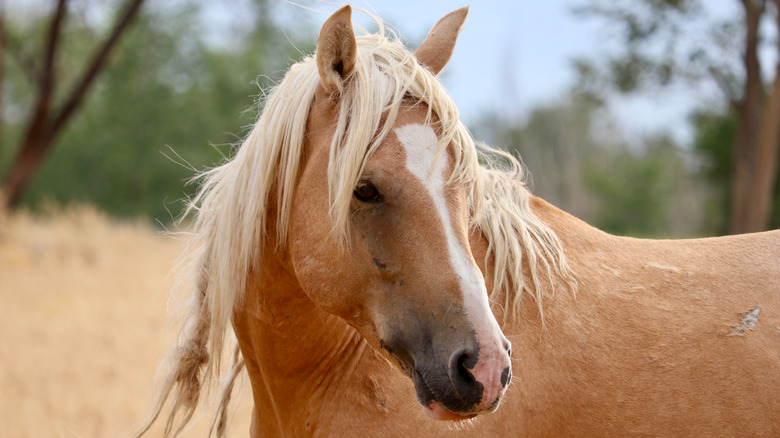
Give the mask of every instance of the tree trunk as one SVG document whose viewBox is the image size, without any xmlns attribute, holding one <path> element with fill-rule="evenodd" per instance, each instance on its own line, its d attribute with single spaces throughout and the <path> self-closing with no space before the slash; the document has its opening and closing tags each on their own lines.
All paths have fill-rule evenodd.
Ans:
<svg viewBox="0 0 780 438">
<path fill-rule="evenodd" d="M 749 225 L 749 229 L 758 231 L 767 229 L 771 217 L 772 203 L 777 176 L 778 156 L 780 149 L 780 59 L 776 62 L 775 75 L 772 87 L 766 98 L 762 123 L 757 146 L 756 184 L 755 189 L 756 196 L 755 217 Z M 776 9 L 775 22 L 776 30 L 780 31 L 780 0 L 775 0 Z M 780 38 L 777 42 L 777 53 L 780 54 Z"/>
<path fill-rule="evenodd" d="M 763 118 L 763 88 L 758 50 L 759 40 L 759 24 L 765 8 L 765 3 L 752 0 L 743 0 L 746 24 L 746 40 L 744 62 L 746 75 L 743 100 L 736 105 L 738 114 L 738 135 L 735 147 L 735 167 L 732 185 L 731 232 L 735 234 L 759 231 L 766 229 L 768 223 L 774 179 L 771 174 L 775 172 L 770 163 L 763 163 L 772 153 L 773 148 L 765 146 L 774 141 L 774 157 L 776 162 L 777 124 L 776 112 L 780 112 L 780 100 L 780 94 L 773 89 Z"/>
<path fill-rule="evenodd" d="M 31 182 L 33 177 L 39 168 L 51 145 L 53 140 L 45 126 L 45 120 L 40 123 L 31 125 L 26 135 L 5 182 L 3 189 L 3 200 L 7 207 L 15 207 L 19 204 L 22 195 L 26 190 Z"/>
<path fill-rule="evenodd" d="M 753 215 L 747 224 L 746 231 L 760 231 L 767 230 L 771 216 L 772 203 L 777 175 L 778 155 L 778 150 L 780 146 L 778 135 L 780 127 L 780 61 L 776 67 L 774 82 L 771 90 L 767 97 L 757 147 L 757 157 L 755 178 Z"/>
</svg>

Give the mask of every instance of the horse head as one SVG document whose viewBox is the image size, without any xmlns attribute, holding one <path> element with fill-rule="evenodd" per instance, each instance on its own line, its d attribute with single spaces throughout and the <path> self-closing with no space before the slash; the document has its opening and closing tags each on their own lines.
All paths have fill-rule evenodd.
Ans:
<svg viewBox="0 0 780 438">
<path fill-rule="evenodd" d="M 473 183 L 465 169 L 476 165 L 476 158 L 455 145 L 464 131 L 456 113 L 438 114 L 436 100 L 442 97 L 419 98 L 415 83 L 432 81 L 449 59 L 467 10 L 457 10 L 441 19 L 415 53 L 399 53 L 391 60 L 370 52 L 371 41 L 357 40 L 352 29 L 350 6 L 345 6 L 329 18 L 320 32 L 316 57 L 319 81 L 308 118 L 302 160 L 291 208 L 287 242 L 293 272 L 308 297 L 322 309 L 346 320 L 374 347 L 388 355 L 413 379 L 418 402 L 433 419 L 459 420 L 496 409 L 511 378 L 510 347 L 490 309 L 484 278 L 473 258 L 469 242 L 469 198 Z M 368 93 L 392 96 L 378 107 L 363 107 L 361 95 Z M 417 79 L 405 82 L 392 76 L 396 68 Z M 371 111 L 382 113 L 367 122 L 362 116 Z M 349 143 L 363 143 L 363 149 L 350 148 Z M 370 83 L 378 76 L 385 82 Z"/>
</svg>

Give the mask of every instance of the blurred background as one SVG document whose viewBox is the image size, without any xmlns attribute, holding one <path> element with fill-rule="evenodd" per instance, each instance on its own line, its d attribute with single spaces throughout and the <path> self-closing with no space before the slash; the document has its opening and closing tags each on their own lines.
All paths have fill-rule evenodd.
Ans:
<svg viewBox="0 0 780 438">
<path fill-rule="evenodd" d="M 772 93 L 778 54 L 776 6 L 773 1 L 585 0 L 522 2 L 494 0 L 473 6 L 451 63 L 442 78 L 462 112 L 462 117 L 478 139 L 509 149 L 523 158 L 531 174 L 535 193 L 596 226 L 614 233 L 658 237 L 713 235 L 777 227 L 777 112 L 766 116 L 780 96 Z M 44 205 L 90 204 L 114 217 L 143 218 L 167 224 L 180 213 L 185 197 L 196 189 L 185 182 L 197 171 L 228 158 L 258 114 L 257 98 L 295 61 L 312 52 L 320 25 L 338 5 L 308 1 L 296 3 L 273 0 L 197 1 L 4 0 L 1 81 L 0 176 L 8 204 L 38 210 Z M 415 48 L 435 20 L 461 4 L 450 1 L 401 1 L 354 4 L 382 17 Z M 371 30 L 369 17 L 357 12 L 354 21 Z"/>
<path fill-rule="evenodd" d="M 156 234 L 172 224 L 197 186 L 187 183 L 197 172 L 229 159 L 258 115 L 263 91 L 280 79 L 291 64 L 314 51 L 318 28 L 339 5 L 328 2 L 265 0 L 0 0 L 0 327 L 6 334 L 0 341 L 0 436 L 118 436 L 145 413 L 155 365 L 164 350 L 166 275 L 183 244 Z M 780 228 L 780 192 L 777 179 L 780 112 L 780 76 L 777 2 L 766 0 L 571 0 L 545 1 L 488 0 L 473 3 L 454 55 L 441 77 L 476 138 L 519 155 L 529 170 L 534 193 L 599 228 L 621 235 L 662 238 L 709 236 Z M 414 49 L 439 17 L 464 4 L 460 1 L 378 0 L 352 4 L 382 17 Z M 366 14 L 355 12 L 354 21 L 370 31 L 374 27 Z M 247 428 L 237 425 L 234 432 L 241 437 Z"/>
</svg>

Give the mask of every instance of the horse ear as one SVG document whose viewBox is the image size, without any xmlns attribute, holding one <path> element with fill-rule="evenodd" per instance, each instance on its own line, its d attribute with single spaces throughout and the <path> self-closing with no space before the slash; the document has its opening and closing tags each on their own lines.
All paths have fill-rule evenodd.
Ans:
<svg viewBox="0 0 780 438">
<path fill-rule="evenodd" d="M 457 38 L 468 13 L 468 6 L 467 6 L 451 12 L 438 21 L 431 30 L 423 43 L 418 47 L 414 53 L 420 63 L 430 69 L 434 74 L 438 74 L 448 62 L 452 55 Z"/>
<path fill-rule="evenodd" d="M 316 55 L 317 64 L 322 84 L 329 93 L 342 91 L 344 80 L 355 66 L 357 53 L 357 44 L 351 21 L 351 7 L 347 5 L 338 10 L 326 20 L 319 34 Z"/>
</svg>

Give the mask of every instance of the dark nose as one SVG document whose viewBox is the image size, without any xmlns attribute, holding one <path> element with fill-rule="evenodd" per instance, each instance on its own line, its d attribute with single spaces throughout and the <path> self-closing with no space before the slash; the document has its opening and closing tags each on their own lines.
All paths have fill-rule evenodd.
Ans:
<svg viewBox="0 0 780 438">
<path fill-rule="evenodd" d="M 477 382 L 470 370 L 474 368 L 478 360 L 478 348 L 465 347 L 458 350 L 451 356 L 448 371 L 449 377 L 462 401 L 461 406 L 464 410 L 468 409 L 477 404 L 481 401 L 483 390 L 483 385 L 479 382 Z"/>
<path fill-rule="evenodd" d="M 472 369 L 476 364 L 479 355 L 470 348 L 462 348 L 452 355 L 450 362 L 450 368 L 449 372 L 451 377 L 455 380 L 470 383 L 475 380 L 469 369 Z"/>
</svg>

